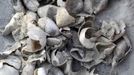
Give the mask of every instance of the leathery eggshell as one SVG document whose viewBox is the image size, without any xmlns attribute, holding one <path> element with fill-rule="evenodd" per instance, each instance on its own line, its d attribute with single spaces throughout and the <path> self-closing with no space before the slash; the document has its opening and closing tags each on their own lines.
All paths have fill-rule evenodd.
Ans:
<svg viewBox="0 0 134 75">
<path fill-rule="evenodd" d="M 70 24 L 75 22 L 75 18 L 70 15 L 69 14 L 65 8 L 63 7 L 59 7 L 61 8 L 58 8 L 56 16 L 56 23 L 58 27 L 64 27 L 69 25 Z"/>
<path fill-rule="evenodd" d="M 59 29 L 55 23 L 54 24 L 54 20 L 53 22 L 50 18 L 46 17 L 42 17 L 44 18 L 40 18 L 38 21 L 38 23 L 39 27 L 49 34 L 51 36 L 55 36 L 59 34 Z"/>
</svg>

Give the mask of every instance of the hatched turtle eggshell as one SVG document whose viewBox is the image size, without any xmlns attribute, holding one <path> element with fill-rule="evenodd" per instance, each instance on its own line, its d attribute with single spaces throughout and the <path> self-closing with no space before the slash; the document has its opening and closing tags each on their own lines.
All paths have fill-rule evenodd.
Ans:
<svg viewBox="0 0 134 75">
<path fill-rule="evenodd" d="M 0 75 L 19 75 L 19 72 L 17 70 L 12 67 L 7 65 L 3 65 L 2 69 L 1 67 L 0 70 Z"/>
<path fill-rule="evenodd" d="M 53 22 L 50 18 L 46 17 L 42 17 L 44 18 L 40 18 L 38 21 L 38 23 L 39 27 L 49 34 L 51 35 L 49 36 L 55 36 L 59 34 L 59 29 L 55 23 L 54 24 L 54 20 Z"/>
<path fill-rule="evenodd" d="M 84 47 L 89 49 L 94 47 L 96 38 L 95 37 L 91 37 L 92 35 L 92 31 L 95 29 L 89 28 L 83 28 L 80 33 L 79 36 L 79 40 L 80 42 Z"/>
<path fill-rule="evenodd" d="M 79 61 L 84 62 L 89 62 L 93 60 L 97 55 L 95 51 L 85 51 L 84 53 L 84 50 L 77 48 L 72 48 L 70 52 L 70 53 L 72 56 L 74 58 Z"/>
<path fill-rule="evenodd" d="M 28 52 L 35 52 L 43 49 L 46 45 L 46 33 L 38 27 L 33 24 L 29 23 L 28 26 L 28 32 L 27 33 L 28 37 L 29 37 L 27 42 L 30 47 L 31 47 L 31 51 L 28 49 L 29 51 Z M 26 48 L 26 50 L 27 50 L 27 49 Z"/>
<path fill-rule="evenodd" d="M 62 40 L 57 38 L 47 38 L 47 45 L 51 46 L 58 45 L 62 42 Z"/>
<path fill-rule="evenodd" d="M 38 15 L 42 18 L 44 17 L 48 17 L 54 20 L 54 17 L 56 14 L 58 7 L 53 5 L 44 5 L 46 6 L 39 7 L 38 12 L 37 10 Z"/>
<path fill-rule="evenodd" d="M 59 7 L 61 8 L 58 8 L 56 16 L 56 23 L 58 27 L 64 27 L 70 24 L 75 22 L 75 18 L 70 15 L 69 14 L 65 8 L 63 7 Z"/>
<path fill-rule="evenodd" d="M 28 23 L 32 23 L 38 20 L 36 19 L 38 18 L 36 13 L 31 11 L 27 11 L 25 16 L 23 18 L 22 25 L 19 32 L 20 34 L 19 33 L 19 38 L 22 40 L 23 39 L 28 36 L 27 35 L 26 32 L 27 34 L 27 29 Z"/>
<path fill-rule="evenodd" d="M 5 62 L 13 66 L 17 69 L 20 69 L 21 65 L 21 61 L 20 58 L 19 58 L 15 56 L 9 56 L 6 60 L 5 58 Z"/>
<path fill-rule="evenodd" d="M 125 34 L 123 37 L 116 41 L 117 43 L 117 45 L 114 51 L 114 54 L 113 59 L 111 65 L 112 63 L 112 67 L 110 72 L 111 74 L 115 73 L 116 70 L 115 69 L 118 64 L 118 63 L 122 62 L 122 61 L 124 58 L 125 57 L 128 55 L 128 52 L 129 54 L 132 49 L 130 42 L 127 36 Z"/>
<path fill-rule="evenodd" d="M 0 65 L 1 63 L 0 70 L 0 75 L 19 75 L 19 70 L 21 66 L 21 61 L 18 57 L 14 56 L 9 56 L 5 59 L 0 60 Z M 4 65 L 4 63 L 5 63 L 5 64 Z"/>
<path fill-rule="evenodd" d="M 54 50 L 51 55 L 51 60 L 53 65 L 56 66 L 60 66 L 66 63 L 67 62 L 67 58 L 68 58 L 66 53 L 64 52 L 58 52 L 60 51 Z M 57 51 L 57 53 L 55 52 Z"/>
</svg>

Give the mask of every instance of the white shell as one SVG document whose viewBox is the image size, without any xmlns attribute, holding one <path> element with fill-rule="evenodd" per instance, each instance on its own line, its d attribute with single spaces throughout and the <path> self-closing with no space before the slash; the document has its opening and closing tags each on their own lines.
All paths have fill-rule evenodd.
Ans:
<svg viewBox="0 0 134 75">
<path fill-rule="evenodd" d="M 90 28 L 83 28 L 80 33 L 79 36 L 79 40 L 80 42 L 84 47 L 89 49 L 94 47 L 96 38 L 94 37 L 87 38 L 86 36 L 86 35 L 88 36 L 89 35 L 91 34 L 88 34 L 88 35 L 87 34 L 88 30 L 92 29 Z"/>
<path fill-rule="evenodd" d="M 19 12 L 15 14 L 10 21 L 5 27 L 4 32 L 3 30 L 3 35 L 8 35 L 9 34 L 16 29 L 21 26 L 21 20 L 24 15 L 24 13 L 23 12 Z"/>
<path fill-rule="evenodd" d="M 58 45 L 62 42 L 62 40 L 57 38 L 47 38 L 47 45 L 51 46 Z"/>
<path fill-rule="evenodd" d="M 28 23 L 32 23 L 38 20 L 36 19 L 38 18 L 36 13 L 35 13 L 31 11 L 27 11 L 25 16 L 24 16 L 22 21 L 22 25 L 19 32 L 19 34 L 20 32 L 19 37 L 21 40 L 25 38 L 26 36 L 27 38 L 27 33 L 26 35 L 27 31 L 27 27 Z"/>
<path fill-rule="evenodd" d="M 0 69 L 0 75 L 19 75 L 19 72 L 17 70 L 10 66 L 6 65 L 5 65 L 1 68 Z"/>
<path fill-rule="evenodd" d="M 31 11 L 27 11 L 25 16 L 24 17 L 24 22 L 26 22 L 28 24 L 30 22 L 36 21 L 37 19 L 37 14 L 36 13 Z"/>
<path fill-rule="evenodd" d="M 27 34 L 29 38 L 27 40 L 27 46 L 24 48 L 22 49 L 28 52 L 35 52 L 43 49 L 46 45 L 46 33 L 38 27 L 31 23 L 29 23 L 28 26 L 28 30 Z"/>
<path fill-rule="evenodd" d="M 13 66 L 17 69 L 20 69 L 22 61 L 21 63 L 21 61 L 18 57 L 14 56 L 12 56 L 10 55 L 6 60 L 5 58 L 5 62 Z"/>
<path fill-rule="evenodd" d="M 19 72 L 18 69 L 20 69 L 21 66 L 21 60 L 18 57 L 15 57 L 15 56 L 9 56 L 9 57 L 7 57 L 6 59 L 2 59 L 2 60 L 0 60 L 0 75 L 19 75 Z M 4 63 L 7 63 L 7 64 L 4 64 Z M 8 64 L 8 65 L 7 65 Z M 11 65 L 11 66 L 10 66 Z"/>
<path fill-rule="evenodd" d="M 70 24 L 75 22 L 75 18 L 70 15 L 69 14 L 65 8 L 63 7 L 59 7 L 61 8 L 58 8 L 56 16 L 56 23 L 58 26 L 59 27 L 64 27 Z"/>
<path fill-rule="evenodd" d="M 27 8 L 28 9 L 35 12 L 36 11 L 37 11 L 39 6 L 39 2 L 36 0 L 23 0 L 24 3 Z"/>
<path fill-rule="evenodd" d="M 66 53 L 64 52 L 58 52 L 56 53 L 57 50 L 54 50 L 51 55 L 51 61 L 54 66 L 60 66 L 66 63 L 68 58 Z"/>
<path fill-rule="evenodd" d="M 44 18 L 40 18 L 38 21 L 38 24 L 40 28 L 41 28 L 46 32 L 49 34 L 51 35 L 49 36 L 55 36 L 59 34 L 59 29 L 55 23 L 54 24 L 54 20 L 53 22 L 50 18 L 46 17 L 42 17 Z"/>
<path fill-rule="evenodd" d="M 41 18 L 44 17 L 48 17 L 52 19 L 54 19 L 54 17 L 56 14 L 57 8 L 59 7 L 52 5 L 47 5 L 40 7 L 37 12 L 38 14 Z"/>
</svg>

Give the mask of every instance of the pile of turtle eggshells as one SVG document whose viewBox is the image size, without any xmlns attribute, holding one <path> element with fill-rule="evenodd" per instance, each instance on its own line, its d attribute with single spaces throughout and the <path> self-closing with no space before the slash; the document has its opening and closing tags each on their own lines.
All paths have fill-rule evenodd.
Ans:
<svg viewBox="0 0 134 75">
<path fill-rule="evenodd" d="M 101 64 L 106 64 L 111 65 L 111 69 L 107 75 L 114 75 L 117 73 L 115 69 L 119 63 L 123 61 L 124 57 L 126 57 L 131 50 L 131 45 L 129 40 L 126 34 L 126 24 L 122 21 L 112 21 L 114 20 L 106 21 L 102 21 L 100 26 L 98 28 L 95 22 L 96 13 L 97 14 L 104 10 L 108 5 L 108 0 L 11 0 L 15 12 L 9 23 L 5 27 L 5 28 L 2 32 L 3 36 L 7 37 L 6 36 L 11 34 L 15 42 L 12 46 L 7 48 L 5 51 L 0 53 L 0 75 L 100 75 L 98 71 L 96 71 L 98 66 Z"/>
</svg>

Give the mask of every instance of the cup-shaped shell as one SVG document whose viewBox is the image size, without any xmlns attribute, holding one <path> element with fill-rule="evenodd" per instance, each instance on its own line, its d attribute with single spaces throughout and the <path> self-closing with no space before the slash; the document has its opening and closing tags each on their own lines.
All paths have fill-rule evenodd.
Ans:
<svg viewBox="0 0 134 75">
<path fill-rule="evenodd" d="M 63 7 L 59 7 L 61 8 L 58 8 L 56 16 L 56 23 L 58 27 L 64 27 L 69 25 L 70 24 L 75 22 L 75 18 L 70 15 L 69 14 L 65 8 Z"/>
<path fill-rule="evenodd" d="M 96 52 L 94 51 L 85 51 L 81 49 L 77 48 L 72 48 L 70 52 L 71 56 L 77 60 L 83 62 L 88 62 L 92 61 L 95 57 L 96 56 L 97 56 Z"/>
<path fill-rule="evenodd" d="M 97 42 L 96 44 L 96 48 L 98 51 L 100 55 L 98 59 L 104 59 L 104 58 L 112 53 L 116 45 L 115 44 L 111 42 L 101 41 L 102 42 Z"/>
<path fill-rule="evenodd" d="M 118 64 L 119 63 L 123 61 L 124 59 L 128 54 L 128 52 L 129 54 L 132 49 L 132 47 L 128 38 L 125 34 L 124 36 L 116 41 L 117 46 L 116 47 L 114 51 L 114 54 L 113 59 L 111 65 L 112 63 L 112 67 L 110 73 L 111 74 L 115 73 L 116 70 L 115 69 Z"/>
<path fill-rule="evenodd" d="M 46 33 L 41 29 L 33 24 L 29 23 L 28 26 L 28 30 L 27 34 L 29 38 L 27 40 L 27 45 L 22 49 L 28 52 L 36 52 L 43 49 L 46 45 Z"/>
<path fill-rule="evenodd" d="M 130 42 L 127 36 L 125 34 L 123 37 L 116 41 L 117 43 L 117 45 L 114 51 L 114 55 L 113 60 L 115 60 L 117 62 L 122 62 L 120 60 L 124 58 L 122 57 L 124 57 L 131 51 L 132 47 Z"/>
<path fill-rule="evenodd" d="M 18 57 L 12 56 L 10 56 L 5 59 L 1 59 L 0 62 L 0 75 L 11 75 L 11 74 L 15 75 L 19 75 L 19 73 L 18 69 L 20 69 L 21 65 L 21 61 Z M 4 65 L 4 63 L 5 63 L 5 64 Z"/>
<path fill-rule="evenodd" d="M 16 69 L 20 69 L 22 61 L 21 63 L 21 59 L 15 56 L 9 56 L 6 60 L 5 58 L 5 62 L 9 64 L 10 65 L 11 65 Z"/>
<path fill-rule="evenodd" d="M 66 6 L 67 11 L 71 14 L 76 14 L 81 12 L 83 7 L 83 1 L 81 0 L 67 0 L 66 3 L 65 8 Z"/>
<path fill-rule="evenodd" d="M 50 46 L 58 45 L 63 41 L 61 39 L 55 38 L 47 38 L 47 45 Z"/>
<path fill-rule="evenodd" d="M 79 40 L 80 42 L 84 47 L 89 49 L 94 47 L 96 38 L 94 37 L 92 37 L 94 30 L 93 28 L 83 28 L 80 33 L 79 36 Z"/>
<path fill-rule="evenodd" d="M 54 17 L 56 14 L 58 7 L 53 5 L 47 5 L 40 7 L 37 12 L 38 14 L 41 18 L 46 17 L 48 17 L 54 20 Z"/>
<path fill-rule="evenodd" d="M 28 10 L 29 8 L 30 11 L 34 11 L 34 12 L 38 10 L 39 4 L 40 3 L 36 0 L 23 0 L 24 4 Z"/>
<path fill-rule="evenodd" d="M 39 27 L 49 34 L 51 36 L 55 36 L 59 34 L 59 29 L 55 23 L 54 24 L 54 20 L 53 22 L 50 18 L 46 17 L 42 17 L 44 18 L 40 18 L 38 21 L 38 23 Z"/>
<path fill-rule="evenodd" d="M 51 61 L 54 66 L 60 66 L 66 63 L 67 62 L 67 58 L 68 58 L 66 53 L 64 52 L 60 52 L 56 50 L 54 50 L 51 55 Z"/>
<path fill-rule="evenodd" d="M 0 69 L 0 75 L 19 75 L 19 72 L 17 70 L 10 66 L 6 65 L 4 65 L 3 68 Z"/>
<path fill-rule="evenodd" d="M 84 23 L 79 27 L 78 34 L 80 34 L 80 33 L 83 28 L 92 27 L 93 27 L 93 22 L 92 21 L 88 21 Z"/>
</svg>

